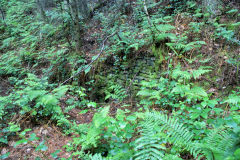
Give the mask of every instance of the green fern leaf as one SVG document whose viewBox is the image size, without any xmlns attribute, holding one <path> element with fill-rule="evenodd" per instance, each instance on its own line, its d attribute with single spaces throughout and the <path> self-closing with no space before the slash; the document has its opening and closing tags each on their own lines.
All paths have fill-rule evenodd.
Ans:
<svg viewBox="0 0 240 160">
<path fill-rule="evenodd" d="M 92 160 L 105 160 L 107 159 L 101 156 L 103 155 L 99 154 L 93 154 L 95 155 L 91 155 L 88 157 Z"/>
<path fill-rule="evenodd" d="M 191 71 L 194 79 L 197 79 L 202 75 L 211 71 L 212 70 L 206 69 L 205 69 L 202 67 L 198 68 L 200 69 L 194 70 Z"/>
</svg>

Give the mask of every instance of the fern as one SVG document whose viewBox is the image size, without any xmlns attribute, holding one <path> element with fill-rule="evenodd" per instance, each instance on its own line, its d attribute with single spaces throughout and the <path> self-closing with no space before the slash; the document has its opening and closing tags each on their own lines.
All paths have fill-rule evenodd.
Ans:
<svg viewBox="0 0 240 160">
<path fill-rule="evenodd" d="M 211 71 L 210 69 L 204 69 L 208 67 L 200 67 L 199 69 L 195 70 L 193 70 L 191 71 L 194 79 L 197 79 L 202 75 Z"/>
<path fill-rule="evenodd" d="M 203 41 L 194 41 L 196 42 L 191 42 L 183 46 L 184 49 L 182 50 L 185 52 L 187 52 L 197 48 L 200 48 L 201 46 L 207 44 Z"/>
<path fill-rule="evenodd" d="M 99 154 L 93 154 L 95 155 L 91 155 L 88 157 L 92 160 L 105 160 L 107 159 L 101 156 L 103 155 Z"/>
<path fill-rule="evenodd" d="M 106 97 L 105 95 L 105 100 L 112 98 L 112 99 L 117 100 L 121 102 L 122 101 L 127 97 L 126 91 L 122 86 L 118 84 L 114 84 L 112 81 L 109 85 L 109 87 L 105 91 Z"/>
<path fill-rule="evenodd" d="M 164 33 L 172 30 L 176 28 L 175 27 L 169 24 L 161 24 L 155 27 L 162 32 L 164 32 Z"/>
<path fill-rule="evenodd" d="M 164 150 L 166 150 L 166 148 L 160 143 L 161 138 L 158 137 L 154 131 L 153 128 L 155 128 L 155 124 L 151 123 L 143 123 L 141 127 L 143 128 L 140 130 L 142 137 L 138 138 L 135 143 L 136 143 L 136 149 L 137 153 L 134 156 L 136 160 L 145 160 L 149 159 L 153 160 L 158 159 L 162 159 L 164 156 Z"/>
<path fill-rule="evenodd" d="M 169 155 L 163 151 L 167 150 L 160 143 L 165 141 L 174 145 L 181 151 L 188 150 L 196 159 L 200 159 L 205 157 L 209 160 L 222 159 L 230 153 L 230 151 L 234 145 L 234 140 L 229 133 L 229 131 L 223 127 L 217 128 L 210 131 L 210 132 L 202 141 L 198 142 L 194 141 L 193 138 L 194 135 L 181 123 L 179 123 L 177 119 L 173 117 L 170 117 L 162 113 L 158 112 L 148 112 L 140 115 L 144 120 L 140 126 L 142 129 L 140 130 L 141 134 L 140 138 L 136 140 L 136 148 L 138 152 L 135 155 L 136 159 L 146 159 L 150 156 L 150 159 L 160 159 L 165 158 Z"/>
<path fill-rule="evenodd" d="M 228 96 L 228 97 L 224 102 L 224 103 L 228 103 L 230 106 L 232 111 L 233 110 L 239 110 L 240 108 L 240 92 L 238 91 L 237 93 L 237 91 L 233 91 L 233 93 Z M 238 90 L 240 89 L 239 87 L 238 87 L 237 86 Z"/>
<path fill-rule="evenodd" d="M 168 116 L 162 113 L 158 112 L 148 112 L 150 113 L 146 113 L 146 122 L 147 120 L 149 124 L 150 122 L 154 123 L 158 123 L 161 127 L 160 131 L 162 132 L 166 132 L 168 136 L 166 136 L 166 139 L 170 142 L 179 145 L 186 144 L 186 145 L 192 140 L 193 134 L 190 133 L 183 125 L 178 122 L 178 120 L 172 117 L 168 117 Z"/>
<path fill-rule="evenodd" d="M 82 134 L 81 137 L 77 138 L 76 138 L 74 143 L 77 145 L 80 145 L 80 143 L 82 147 L 82 151 L 89 149 L 93 147 L 97 147 L 98 143 L 99 143 L 99 139 L 101 138 L 100 134 L 102 133 L 102 126 L 107 120 L 108 122 L 108 116 L 109 108 L 111 107 L 104 107 L 100 113 L 96 113 L 93 118 L 93 123 L 90 127 L 87 132 L 87 134 Z"/>
<path fill-rule="evenodd" d="M 180 78 L 181 79 L 188 80 L 193 79 L 191 78 L 197 79 L 202 75 L 211 71 L 209 68 L 211 67 L 201 67 L 197 69 L 193 70 L 191 70 L 191 72 L 186 71 L 182 71 L 181 68 L 182 67 L 178 65 L 173 71 L 172 74 L 172 78 L 176 79 Z"/>
<path fill-rule="evenodd" d="M 194 147 L 192 147 L 192 150 L 197 148 L 201 149 L 201 153 L 206 156 L 206 157 L 208 160 L 212 160 L 216 159 L 216 160 L 220 159 L 224 159 L 224 158 L 229 156 L 233 147 L 235 144 L 233 137 L 230 135 L 228 130 L 224 127 L 220 127 L 212 130 L 210 132 L 203 140 L 201 143 L 193 143 Z"/>
<path fill-rule="evenodd" d="M 240 103 L 240 97 L 237 95 L 231 94 L 226 101 L 223 101 L 230 104 L 236 105 Z"/>
<path fill-rule="evenodd" d="M 163 159 L 164 160 L 182 160 L 182 158 L 177 157 L 179 156 L 168 154 L 170 155 L 166 155 Z"/>
<path fill-rule="evenodd" d="M 204 140 L 206 143 L 206 147 L 210 149 L 214 154 L 215 159 L 221 159 L 225 157 L 226 157 L 227 154 L 231 152 L 228 151 L 231 150 L 232 146 L 234 146 L 234 140 L 231 135 L 230 135 L 228 130 L 223 127 L 219 127 L 211 131 L 208 135 Z"/>
<path fill-rule="evenodd" d="M 144 114 L 144 122 L 139 126 L 143 128 L 140 130 L 142 137 L 135 141 L 137 145 L 136 148 L 138 152 L 139 153 L 135 154 L 136 159 L 147 159 L 148 157 L 152 157 L 152 159 L 161 159 L 165 156 L 163 151 L 167 149 L 166 148 L 162 146 L 160 142 L 166 141 L 179 146 L 183 146 L 186 148 L 190 148 L 190 145 L 192 140 L 193 134 L 192 134 L 181 124 L 177 121 L 177 119 L 169 117 L 166 115 L 162 113 L 158 112 L 148 112 Z M 156 130 L 156 133 L 153 132 Z M 197 154 L 196 152 L 195 157 Z"/>
<path fill-rule="evenodd" d="M 181 66 L 179 65 L 173 70 L 172 74 L 172 78 L 177 79 L 179 78 L 189 80 L 192 78 L 191 74 L 187 71 L 183 71 L 181 70 Z"/>
<path fill-rule="evenodd" d="M 201 87 L 193 86 L 195 87 L 191 88 L 191 90 L 189 90 L 189 91 L 185 93 L 188 98 L 193 99 L 201 99 L 208 96 L 207 92 L 202 88 Z"/>
<path fill-rule="evenodd" d="M 180 94 L 181 96 L 182 97 L 183 97 L 189 94 L 191 90 L 190 87 L 190 85 L 183 85 L 179 84 L 177 85 L 173 88 L 171 92 L 176 94 Z"/>
</svg>

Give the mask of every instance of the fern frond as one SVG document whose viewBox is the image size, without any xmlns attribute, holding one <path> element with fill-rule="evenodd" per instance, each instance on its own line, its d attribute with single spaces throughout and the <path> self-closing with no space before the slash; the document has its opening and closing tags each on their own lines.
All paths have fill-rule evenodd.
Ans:
<svg viewBox="0 0 240 160">
<path fill-rule="evenodd" d="M 136 148 L 137 152 L 135 155 L 136 159 L 149 159 L 150 156 L 153 159 L 161 159 L 165 157 L 165 153 L 164 151 L 166 150 L 165 146 L 164 146 L 166 142 L 176 145 L 180 148 L 185 149 L 189 151 L 191 150 L 191 152 L 196 158 L 201 152 L 202 151 L 198 148 L 190 150 L 193 148 L 192 142 L 193 134 L 186 129 L 183 124 L 179 123 L 177 119 L 173 117 L 169 117 L 168 115 L 158 112 L 148 112 L 144 114 L 144 121 L 140 124 L 141 129 L 140 130 L 142 137 L 136 140 Z"/>
<path fill-rule="evenodd" d="M 95 155 L 91 155 L 88 157 L 92 160 L 105 160 L 107 159 L 101 156 L 103 155 L 99 154 L 93 154 Z"/>
<path fill-rule="evenodd" d="M 166 115 L 162 113 L 158 112 L 148 112 L 150 113 L 146 113 L 146 121 L 158 123 L 159 126 L 161 126 L 161 131 L 164 131 L 167 135 L 166 139 L 170 142 L 179 145 L 186 145 L 191 142 L 193 135 L 193 134 L 188 131 L 189 130 L 182 125 L 184 124 L 179 123 L 177 119 L 173 117 L 169 117 Z"/>
<path fill-rule="evenodd" d="M 204 140 L 205 144 L 206 144 L 205 147 L 213 152 L 215 159 L 226 157 L 227 154 L 231 152 L 230 151 L 235 144 L 235 142 L 233 138 L 229 132 L 225 127 L 218 127 L 220 128 L 213 129 Z"/>
<path fill-rule="evenodd" d="M 190 144 L 193 146 L 190 146 L 190 152 L 193 153 L 198 153 L 198 159 L 204 157 L 208 160 L 213 160 L 224 159 L 224 158 L 229 156 L 231 152 L 231 150 L 235 144 L 234 140 L 228 130 L 224 127 L 221 127 L 213 129 L 205 138 L 204 138 L 202 142 L 196 143 L 197 142 Z"/>
<path fill-rule="evenodd" d="M 223 102 L 231 104 L 235 105 L 240 104 L 240 96 L 239 95 L 231 94 L 228 98 L 228 99 Z"/>
<path fill-rule="evenodd" d="M 191 71 L 194 79 L 197 79 L 202 75 L 211 71 L 210 69 L 206 69 L 202 67 L 198 68 L 200 69 L 194 70 Z"/>
<path fill-rule="evenodd" d="M 144 122 L 140 124 L 141 129 L 140 130 L 142 136 L 135 141 L 136 146 L 135 149 L 137 151 L 133 158 L 136 160 L 150 160 L 148 159 L 154 160 L 158 160 L 163 158 L 164 156 L 164 150 L 166 149 L 161 143 L 161 138 L 157 135 L 155 130 L 153 128 L 157 127 L 157 123 L 152 122 L 148 121 L 144 121 Z"/>
<path fill-rule="evenodd" d="M 136 160 L 150 160 L 148 159 L 155 160 L 162 159 L 164 156 L 164 152 L 163 152 L 166 148 L 159 143 L 160 141 L 160 139 L 152 134 L 150 135 L 152 136 L 147 135 L 143 135 L 143 136 L 136 140 L 136 149 L 137 153 L 134 155 L 135 159 Z"/>
<path fill-rule="evenodd" d="M 180 158 L 176 155 L 165 155 L 164 159 L 162 160 L 182 160 L 184 159 Z"/>
<path fill-rule="evenodd" d="M 188 71 L 182 71 L 180 66 L 177 67 L 177 68 L 173 70 L 172 75 L 172 76 L 174 79 L 183 78 L 187 80 L 189 80 L 193 77 L 192 76 Z"/>
</svg>

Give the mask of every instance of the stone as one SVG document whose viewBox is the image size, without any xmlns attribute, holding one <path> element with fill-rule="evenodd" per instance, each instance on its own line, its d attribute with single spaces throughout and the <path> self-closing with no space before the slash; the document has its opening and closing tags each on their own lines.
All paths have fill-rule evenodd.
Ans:
<svg viewBox="0 0 240 160">
<path fill-rule="evenodd" d="M 4 148 L 3 148 L 1 152 L 1 155 L 3 155 L 7 153 L 8 151 L 8 149 Z"/>
</svg>

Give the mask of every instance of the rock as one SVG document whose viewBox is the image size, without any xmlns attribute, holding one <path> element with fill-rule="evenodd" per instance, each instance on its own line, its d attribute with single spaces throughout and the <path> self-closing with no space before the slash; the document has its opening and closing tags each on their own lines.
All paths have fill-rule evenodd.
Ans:
<svg viewBox="0 0 240 160">
<path fill-rule="evenodd" d="M 45 128 L 42 132 L 42 134 L 46 136 L 47 135 L 49 134 L 49 131 L 46 129 Z"/>
<path fill-rule="evenodd" d="M 30 148 L 29 147 L 26 151 L 26 153 L 30 153 L 32 149 Z"/>
<path fill-rule="evenodd" d="M 16 142 L 14 141 L 10 141 L 9 144 L 9 146 L 14 147 L 14 146 Z"/>
<path fill-rule="evenodd" d="M 3 148 L 1 152 L 1 155 L 3 155 L 7 153 L 8 151 L 8 149 L 4 148 Z"/>
</svg>

